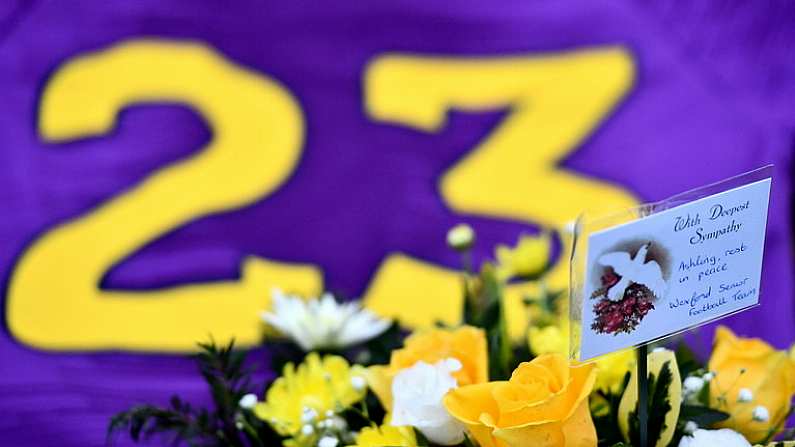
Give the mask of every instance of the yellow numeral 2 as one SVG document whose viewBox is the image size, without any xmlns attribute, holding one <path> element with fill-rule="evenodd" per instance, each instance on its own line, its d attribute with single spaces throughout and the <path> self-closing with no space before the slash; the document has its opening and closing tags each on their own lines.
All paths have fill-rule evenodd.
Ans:
<svg viewBox="0 0 795 447">
<path fill-rule="evenodd" d="M 189 285 L 146 292 L 106 291 L 97 288 L 103 274 L 114 265 L 164 233 L 207 213 L 234 209 L 253 202 L 273 192 L 293 170 L 301 150 L 304 124 L 299 105 L 285 89 L 266 77 L 234 65 L 200 44 L 134 41 L 70 61 L 46 84 L 41 106 L 39 129 L 45 140 L 54 141 L 104 134 L 113 127 L 119 109 L 137 102 L 170 101 L 191 105 L 208 121 L 215 137 L 199 154 L 155 172 L 138 185 L 116 197 L 86 215 L 48 231 L 30 246 L 15 266 L 7 298 L 8 327 L 17 338 L 33 346 L 46 349 L 189 350 L 210 334 L 222 341 L 234 336 L 243 344 L 255 343 L 260 337 L 259 311 L 268 307 L 271 286 L 276 286 L 312 294 L 321 290 L 321 273 L 314 267 L 281 264 L 254 257 L 244 260 L 240 280 Z"/>
</svg>

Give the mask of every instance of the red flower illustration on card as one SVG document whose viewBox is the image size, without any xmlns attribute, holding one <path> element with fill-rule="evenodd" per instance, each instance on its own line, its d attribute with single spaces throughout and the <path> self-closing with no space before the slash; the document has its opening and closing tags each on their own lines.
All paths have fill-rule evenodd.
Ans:
<svg viewBox="0 0 795 447">
<path fill-rule="evenodd" d="M 649 312 L 654 309 L 654 301 L 663 296 L 667 288 L 661 267 L 655 259 L 647 259 L 652 242 L 646 242 L 639 247 L 633 258 L 628 251 L 613 251 L 599 257 L 598 262 L 604 268 L 600 279 L 601 287 L 592 294 L 591 299 L 599 299 L 594 306 L 595 319 L 590 328 L 598 333 L 610 333 L 614 334 L 632 332 Z"/>
</svg>

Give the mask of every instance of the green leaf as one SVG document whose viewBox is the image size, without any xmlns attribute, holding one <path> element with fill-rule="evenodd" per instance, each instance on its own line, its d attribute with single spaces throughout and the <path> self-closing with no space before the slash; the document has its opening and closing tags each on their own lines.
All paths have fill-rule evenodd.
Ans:
<svg viewBox="0 0 795 447">
<path fill-rule="evenodd" d="M 715 423 L 723 421 L 729 418 L 729 414 L 724 412 L 703 406 L 691 405 L 682 405 L 680 413 L 680 420 L 685 421 L 693 421 L 700 427 L 708 427 Z"/>
<path fill-rule="evenodd" d="M 359 363 L 365 366 L 380 364 L 387 364 L 390 362 L 392 351 L 402 347 L 405 334 L 396 320 L 387 330 L 378 336 L 368 341 L 365 345 L 366 359 Z"/>
<path fill-rule="evenodd" d="M 696 397 L 696 400 L 703 405 L 707 407 L 710 406 L 710 381 L 705 380 L 703 386 Z"/>
<path fill-rule="evenodd" d="M 508 334 L 507 325 L 504 313 L 503 298 L 503 283 L 497 278 L 493 265 L 489 263 L 484 263 L 477 277 L 472 279 L 465 278 L 463 283 L 464 289 L 464 323 L 484 329 L 486 335 L 489 359 L 489 375 L 492 380 L 503 380 L 508 378 L 513 370 L 514 362 L 514 356 L 512 344 Z"/>
<path fill-rule="evenodd" d="M 673 379 L 670 362 L 666 362 L 661 369 L 656 381 L 651 383 L 649 388 L 650 394 L 649 427 L 650 439 L 657 440 L 666 427 L 665 420 L 665 416 L 672 408 L 668 398 L 668 391 Z"/>
<path fill-rule="evenodd" d="M 485 263 L 481 271 L 480 277 L 482 284 L 483 302 L 485 302 L 485 309 L 483 318 L 480 326 L 486 331 L 489 353 L 489 367 L 491 380 L 505 380 L 509 378 L 512 371 L 513 359 L 512 345 L 507 330 L 507 324 L 504 312 L 502 283 L 496 276 L 492 264 Z"/>
<path fill-rule="evenodd" d="M 281 443 L 280 438 L 264 423 L 258 420 L 249 412 L 241 411 L 238 407 L 238 402 L 243 395 L 253 391 L 250 381 L 252 369 L 245 367 L 246 351 L 234 350 L 234 340 L 224 346 L 218 346 L 212 339 L 208 342 L 199 344 L 200 352 L 195 356 L 202 376 L 208 384 L 214 405 L 212 409 L 193 409 L 190 404 L 175 395 L 170 400 L 169 407 L 165 408 L 149 405 L 139 405 L 116 415 L 111 419 L 108 429 L 108 440 L 111 441 L 114 435 L 126 430 L 132 440 L 136 442 L 147 439 L 155 435 L 171 435 L 173 444 L 186 444 L 192 446 L 215 446 L 220 445 L 236 447 L 251 446 L 277 445 Z M 241 431 L 236 427 L 236 423 L 246 421 L 247 431 Z"/>
<path fill-rule="evenodd" d="M 649 394 L 648 405 L 648 439 L 650 444 L 654 444 L 660 437 L 666 427 L 665 420 L 665 416 L 672 408 L 668 398 L 668 393 L 673 377 L 671 370 L 670 362 L 665 362 L 660 370 L 659 374 L 656 378 L 653 374 L 649 374 L 649 385 L 648 390 Z M 639 445 L 639 435 L 640 429 L 639 424 L 638 409 L 637 406 L 634 410 L 630 412 L 629 417 L 630 422 L 629 431 L 630 440 L 633 445 Z"/>
<path fill-rule="evenodd" d="M 200 438 L 204 436 L 190 418 L 189 408 L 181 407 L 175 410 L 148 405 L 138 405 L 124 412 L 118 413 L 111 418 L 107 433 L 108 442 L 111 443 L 115 435 L 122 431 L 127 430 L 131 439 L 136 442 L 146 439 L 155 434 L 174 432 L 179 434 L 185 438 Z"/>
<path fill-rule="evenodd" d="M 532 359 L 533 355 L 531 351 L 528 343 L 523 343 L 513 347 L 512 362 L 508 369 L 511 371 L 515 370 L 521 363 L 526 362 Z"/>
<path fill-rule="evenodd" d="M 598 445 L 601 447 L 608 447 L 616 445 L 624 445 L 623 438 L 618 422 L 619 407 L 622 395 L 627 386 L 631 376 L 628 371 L 624 377 L 622 386 L 616 392 L 600 390 L 596 391 L 595 396 L 591 399 L 601 399 L 606 407 L 608 412 L 600 412 L 592 411 L 593 418 L 598 436 Z"/>
<path fill-rule="evenodd" d="M 427 438 L 418 430 L 414 430 L 415 435 L 416 439 L 416 443 L 418 447 L 426 447 L 431 445 L 431 444 Z"/>
<path fill-rule="evenodd" d="M 695 353 L 683 342 L 676 347 L 675 354 L 681 377 L 686 377 L 699 370 L 703 369 L 704 365 L 699 361 Z"/>
</svg>

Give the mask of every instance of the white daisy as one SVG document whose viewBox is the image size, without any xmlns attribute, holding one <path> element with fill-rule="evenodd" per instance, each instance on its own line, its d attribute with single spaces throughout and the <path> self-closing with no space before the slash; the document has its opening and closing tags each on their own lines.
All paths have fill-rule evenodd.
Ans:
<svg viewBox="0 0 795 447">
<path fill-rule="evenodd" d="M 331 295 L 326 293 L 319 298 L 304 300 L 299 297 L 288 295 L 275 288 L 272 293 L 272 311 L 260 314 L 263 320 L 308 352 L 320 348 L 342 348 L 366 341 L 383 333 L 391 324 L 390 320 L 380 318 L 368 310 L 362 308 L 358 302 L 337 303 Z"/>
</svg>

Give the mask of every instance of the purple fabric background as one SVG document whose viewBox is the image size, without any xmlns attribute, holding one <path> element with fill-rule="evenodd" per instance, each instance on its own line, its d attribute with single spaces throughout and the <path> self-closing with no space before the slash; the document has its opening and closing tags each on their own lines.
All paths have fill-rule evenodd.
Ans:
<svg viewBox="0 0 795 447">
<path fill-rule="evenodd" d="M 453 215 L 443 204 L 436 191 L 436 178 L 498 122 L 502 113 L 455 113 L 443 131 L 433 135 L 368 120 L 363 113 L 361 77 L 365 64 L 376 55 L 390 51 L 451 55 L 503 55 L 566 50 L 603 44 L 624 44 L 634 52 L 639 72 L 635 88 L 616 112 L 563 165 L 569 169 L 624 185 L 645 200 L 655 200 L 768 163 L 776 163 L 766 251 L 762 306 L 726 321 L 741 333 L 761 336 L 784 348 L 794 337 L 789 175 L 795 123 L 795 4 L 786 1 L 742 6 L 741 2 L 601 2 L 576 2 L 402 1 L 269 2 L 259 1 L 40 1 L 4 0 L 0 5 L 0 270 L 4 289 L 15 258 L 36 235 L 54 224 L 81 214 L 144 178 L 150 171 L 194 152 L 211 135 L 201 120 L 189 109 L 173 106 L 140 106 L 126 110 L 114 135 L 51 147 L 38 140 L 34 125 L 40 90 L 47 75 L 68 58 L 134 37 L 196 39 L 213 46 L 234 61 L 266 73 L 286 84 L 302 105 L 308 126 L 304 155 L 293 177 L 276 194 L 250 207 L 197 220 L 163 237 L 110 272 L 103 286 L 117 288 L 142 288 L 234 277 L 243 253 L 322 265 L 327 287 L 352 295 L 361 293 L 384 254 L 395 249 L 442 265 L 454 265 L 453 255 L 443 246 L 446 228 L 462 220 L 472 222 L 483 241 L 478 256 L 486 256 L 493 243 L 513 241 L 523 224 Z M 208 397 L 190 359 L 161 355 L 54 353 L 36 351 L 14 342 L 5 326 L 0 336 L 0 446 L 102 446 L 108 416 L 136 402 L 165 402 L 173 392 L 201 402 Z"/>
</svg>

